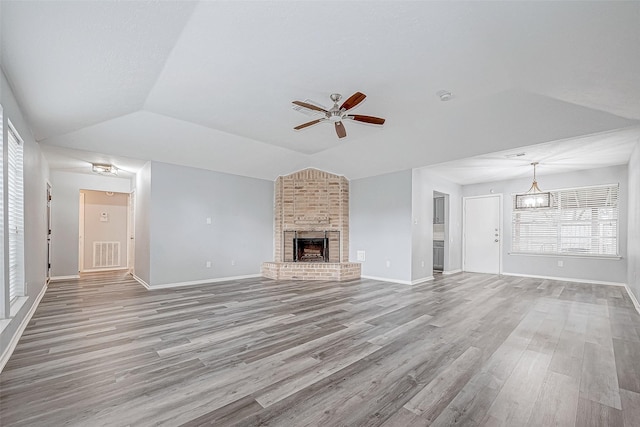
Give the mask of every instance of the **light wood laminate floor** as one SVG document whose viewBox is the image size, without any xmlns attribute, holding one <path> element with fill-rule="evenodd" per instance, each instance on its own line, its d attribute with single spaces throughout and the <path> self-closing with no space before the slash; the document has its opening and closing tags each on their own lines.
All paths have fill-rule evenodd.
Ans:
<svg viewBox="0 0 640 427">
<path fill-rule="evenodd" d="M 640 318 L 624 288 L 502 276 L 463 273 L 412 286 L 363 279 L 347 283 L 286 281 L 253 279 L 153 291 L 148 291 L 125 275 L 102 274 L 51 284 L 0 377 L 0 426 L 200 425 L 283 426 L 549 426 L 640 426 Z"/>
</svg>

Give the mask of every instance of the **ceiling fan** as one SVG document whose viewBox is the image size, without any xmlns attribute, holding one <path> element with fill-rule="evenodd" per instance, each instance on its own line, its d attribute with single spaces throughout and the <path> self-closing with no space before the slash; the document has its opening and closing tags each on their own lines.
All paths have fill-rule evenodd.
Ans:
<svg viewBox="0 0 640 427">
<path fill-rule="evenodd" d="M 300 130 L 321 122 L 333 122 L 339 138 L 343 138 L 347 135 L 342 120 L 352 120 L 371 124 L 380 125 L 384 124 L 385 119 L 371 116 L 347 114 L 347 111 L 359 105 L 367 96 L 360 92 L 356 92 L 339 106 L 338 103 L 342 97 L 340 94 L 334 93 L 330 97 L 334 104 L 332 108 L 328 110 L 318 106 L 306 102 L 298 101 L 292 101 L 293 104 L 318 112 L 323 113 L 324 117 L 296 126 L 294 130 Z"/>
</svg>

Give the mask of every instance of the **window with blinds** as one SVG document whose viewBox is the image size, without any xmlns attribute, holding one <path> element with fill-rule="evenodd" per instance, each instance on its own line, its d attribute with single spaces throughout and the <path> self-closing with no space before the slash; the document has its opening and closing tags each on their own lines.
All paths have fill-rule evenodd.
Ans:
<svg viewBox="0 0 640 427">
<path fill-rule="evenodd" d="M 556 190 L 550 192 L 552 197 L 551 206 L 543 209 L 515 210 L 515 195 L 513 195 L 512 228 L 512 253 L 593 256 L 618 256 L 618 208 L 619 184 Z"/>
<path fill-rule="evenodd" d="M 8 181 L 7 186 L 8 194 L 9 266 L 9 289 L 10 301 L 13 301 L 16 297 L 24 295 L 23 249 L 24 243 L 23 208 L 23 145 L 22 141 L 11 125 L 8 129 L 8 153 L 7 157 L 8 163 Z"/>
</svg>

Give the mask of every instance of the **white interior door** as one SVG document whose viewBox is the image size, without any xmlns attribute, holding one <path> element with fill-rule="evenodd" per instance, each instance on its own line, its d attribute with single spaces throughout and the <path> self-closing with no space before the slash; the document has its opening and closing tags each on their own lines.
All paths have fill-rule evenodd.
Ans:
<svg viewBox="0 0 640 427">
<path fill-rule="evenodd" d="M 496 274 L 500 274 L 501 254 L 501 196 L 496 194 L 491 196 L 475 197 L 464 198 L 464 271 Z"/>
</svg>

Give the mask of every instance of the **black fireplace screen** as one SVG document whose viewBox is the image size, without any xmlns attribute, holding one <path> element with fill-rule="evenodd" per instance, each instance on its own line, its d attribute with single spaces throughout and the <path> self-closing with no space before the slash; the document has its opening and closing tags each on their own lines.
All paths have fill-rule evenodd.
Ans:
<svg viewBox="0 0 640 427">
<path fill-rule="evenodd" d="M 340 262 L 340 240 L 338 231 L 284 231 L 284 262 Z"/>
<path fill-rule="evenodd" d="M 329 256 L 328 238 L 294 238 L 294 248 L 295 261 L 302 262 L 328 262 Z"/>
</svg>

